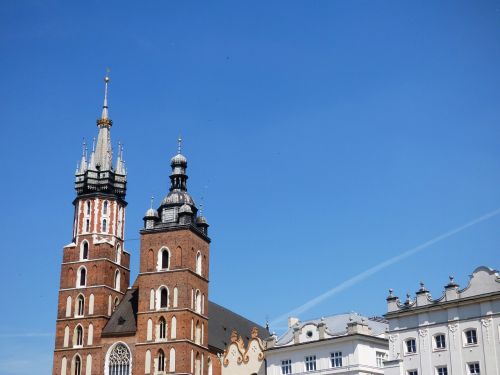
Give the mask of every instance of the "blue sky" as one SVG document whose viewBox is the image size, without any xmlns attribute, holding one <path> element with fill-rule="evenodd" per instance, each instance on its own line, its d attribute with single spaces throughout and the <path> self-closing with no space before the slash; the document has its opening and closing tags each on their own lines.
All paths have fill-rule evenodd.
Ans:
<svg viewBox="0 0 500 375">
<path fill-rule="evenodd" d="M 71 2 L 2 0 L 0 7 L 0 109 L 2 137 L 0 152 L 0 229 L 0 282 L 3 287 L 0 326 L 0 374 L 50 373 L 62 246 L 71 241 L 73 176 L 83 137 L 90 139 L 98 133 L 95 124 L 102 101 L 104 68 L 111 67 L 110 112 L 114 147 L 122 140 L 129 173 L 126 246 L 132 255 L 134 280 L 138 263 L 138 232 L 151 195 L 161 198 L 168 192 L 169 159 L 175 152 L 177 135 L 184 137 L 184 151 L 189 161 L 189 190 L 198 203 L 203 195 L 212 238 L 210 298 L 260 323 L 271 321 L 365 270 L 500 207 L 500 1 L 161 1 L 149 2 L 97 1 Z M 356 283 L 301 314 L 302 320 L 351 310 L 371 316 L 384 314 L 387 289 L 393 287 L 399 296 L 416 291 L 421 279 L 437 298 L 451 273 L 463 287 L 475 266 L 500 267 L 500 216 L 494 216 Z M 279 321 L 272 328 L 279 331 L 284 323 Z"/>
</svg>

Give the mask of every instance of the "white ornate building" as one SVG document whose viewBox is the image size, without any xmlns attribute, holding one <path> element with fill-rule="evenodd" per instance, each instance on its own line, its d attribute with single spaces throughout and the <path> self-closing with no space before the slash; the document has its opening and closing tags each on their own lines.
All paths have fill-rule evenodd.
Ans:
<svg viewBox="0 0 500 375">
<path fill-rule="evenodd" d="M 242 336 L 238 334 L 236 330 L 232 330 L 230 341 L 224 352 L 220 358 L 221 362 L 221 375 L 265 375 L 266 370 L 264 357 L 265 343 L 259 337 L 258 329 L 255 326 L 251 331 L 251 337 L 247 338 L 246 343 Z"/>
<path fill-rule="evenodd" d="M 278 339 L 273 335 L 267 343 L 267 349 L 265 353 L 267 364 L 267 375 L 279 375 L 312 373 L 321 374 L 350 374 L 354 375 L 383 374 L 383 362 L 387 357 L 388 345 L 386 337 L 387 323 L 379 319 L 370 319 L 353 313 L 351 314 L 340 314 L 316 320 L 301 322 L 294 318 L 289 318 L 289 330 Z"/>
<path fill-rule="evenodd" d="M 388 299 L 388 312 L 385 316 L 389 323 L 389 360 L 385 362 L 385 375 L 467 375 L 471 374 L 492 375 L 500 375 L 500 281 L 498 271 L 485 267 L 478 267 L 471 276 L 468 287 L 460 289 L 451 276 L 441 297 L 433 299 L 422 283 L 414 299 L 407 295 L 406 301 L 401 303 L 391 290 Z"/>
</svg>

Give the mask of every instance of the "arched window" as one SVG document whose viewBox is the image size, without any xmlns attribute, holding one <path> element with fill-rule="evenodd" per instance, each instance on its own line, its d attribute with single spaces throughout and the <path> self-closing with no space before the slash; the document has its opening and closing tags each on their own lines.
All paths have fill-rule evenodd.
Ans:
<svg viewBox="0 0 500 375">
<path fill-rule="evenodd" d="M 86 271 L 85 267 L 81 267 L 78 272 L 77 279 L 77 287 L 85 287 L 86 283 Z"/>
<path fill-rule="evenodd" d="M 213 371 L 211 358 L 208 358 L 208 375 L 213 375 Z"/>
<path fill-rule="evenodd" d="M 196 353 L 195 362 L 195 375 L 201 375 L 201 363 L 200 354 L 198 353 Z"/>
<path fill-rule="evenodd" d="M 107 375 L 131 375 L 131 355 L 129 350 L 123 343 L 119 343 L 114 346 L 109 354 L 108 363 L 108 368 Z"/>
<path fill-rule="evenodd" d="M 108 201 L 104 201 L 103 206 L 103 215 L 107 215 L 108 211 Z"/>
<path fill-rule="evenodd" d="M 116 263 L 120 264 L 121 262 L 121 248 L 119 244 L 117 245 L 116 254 Z"/>
<path fill-rule="evenodd" d="M 115 311 L 119 304 L 119 300 L 118 297 L 115 297 L 114 303 L 113 306 L 113 311 Z"/>
<path fill-rule="evenodd" d="M 148 319 L 147 324 L 147 336 L 146 340 L 151 342 L 152 338 L 153 324 L 152 319 Z"/>
<path fill-rule="evenodd" d="M 159 339 L 166 339 L 166 320 L 162 317 L 160 317 L 159 322 Z"/>
<path fill-rule="evenodd" d="M 169 269 L 170 263 L 169 265 L 170 259 L 170 254 L 168 249 L 163 248 L 163 249 L 160 250 L 158 256 L 158 270 L 165 270 Z"/>
<path fill-rule="evenodd" d="M 150 310 L 154 310 L 155 306 L 155 294 L 154 289 L 151 289 L 150 292 Z"/>
<path fill-rule="evenodd" d="M 89 304 L 88 313 L 89 315 L 93 315 L 94 313 L 94 296 L 92 293 L 89 298 Z"/>
<path fill-rule="evenodd" d="M 77 298 L 76 309 L 76 316 L 82 316 L 84 315 L 85 299 L 83 295 L 79 295 Z"/>
<path fill-rule="evenodd" d="M 147 350 L 145 354 L 145 374 L 150 374 L 151 370 L 151 351 L 149 350 Z"/>
<path fill-rule="evenodd" d="M 195 310 L 196 312 L 201 314 L 201 295 L 199 290 L 197 290 L 195 294 Z"/>
<path fill-rule="evenodd" d="M 64 332 L 63 347 L 67 347 L 69 346 L 69 342 L 70 330 L 69 326 L 66 326 Z"/>
<path fill-rule="evenodd" d="M 87 241 L 85 241 L 82 243 L 81 254 L 81 259 L 83 260 L 87 260 L 89 256 L 89 245 Z"/>
<path fill-rule="evenodd" d="M 199 345 L 201 344 L 201 327 L 199 321 L 196 322 L 195 333 L 195 343 Z"/>
<path fill-rule="evenodd" d="M 86 214 L 89 215 L 91 214 L 91 205 L 90 201 L 86 201 Z"/>
<path fill-rule="evenodd" d="M 165 355 L 162 349 L 161 348 L 158 352 L 158 366 L 157 371 L 160 372 L 164 372 L 165 370 Z"/>
<path fill-rule="evenodd" d="M 115 284 L 114 286 L 115 290 L 120 291 L 120 280 L 121 282 L 120 271 L 118 270 L 116 270 L 115 275 Z"/>
<path fill-rule="evenodd" d="M 85 231 L 88 232 L 90 231 L 90 220 L 88 219 L 86 219 Z"/>
<path fill-rule="evenodd" d="M 178 288 L 176 287 L 174 288 L 173 297 L 173 306 L 174 308 L 178 307 Z"/>
<path fill-rule="evenodd" d="M 93 346 L 93 325 L 94 324 L 90 323 L 88 328 L 87 339 L 87 345 L 91 346 L 92 344 Z"/>
<path fill-rule="evenodd" d="M 77 354 L 74 358 L 74 364 L 73 375 L 82 375 L 81 370 L 82 365 L 80 356 L 78 355 Z"/>
<path fill-rule="evenodd" d="M 177 326 L 176 318 L 177 317 L 173 316 L 171 322 L 171 339 L 176 339 L 176 324 Z"/>
<path fill-rule="evenodd" d="M 62 358 L 61 369 L 61 375 L 67 375 L 67 361 L 66 357 L 64 357 Z"/>
<path fill-rule="evenodd" d="M 71 316 L 72 302 L 72 297 L 70 296 L 68 296 L 66 302 L 66 317 L 70 317 Z"/>
<path fill-rule="evenodd" d="M 201 276 L 202 274 L 202 256 L 200 252 L 198 252 L 196 256 L 196 273 Z"/>
<path fill-rule="evenodd" d="M 169 367 L 169 371 L 171 372 L 175 372 L 175 369 L 176 353 L 174 348 L 171 348 L 170 350 Z"/>
<path fill-rule="evenodd" d="M 160 291 L 160 308 L 167 308 L 168 306 L 168 291 L 164 286 Z"/>
<path fill-rule="evenodd" d="M 77 325 L 75 329 L 74 336 L 74 343 L 73 341 L 74 346 L 79 347 L 83 346 L 83 328 L 79 325 Z"/>
<path fill-rule="evenodd" d="M 102 224 L 102 232 L 107 232 L 107 220 L 105 219 L 103 219 Z"/>
<path fill-rule="evenodd" d="M 89 353 L 87 356 L 86 363 L 86 375 L 90 375 L 91 374 L 92 364 L 92 357 Z"/>
</svg>

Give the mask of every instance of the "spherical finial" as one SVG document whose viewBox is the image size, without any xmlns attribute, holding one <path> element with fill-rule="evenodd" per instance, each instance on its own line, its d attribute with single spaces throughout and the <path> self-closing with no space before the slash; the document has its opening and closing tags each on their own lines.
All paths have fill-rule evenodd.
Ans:
<svg viewBox="0 0 500 375">
<path fill-rule="evenodd" d="M 179 135 L 178 142 L 178 154 L 181 154 L 182 140 L 182 139 Z"/>
</svg>

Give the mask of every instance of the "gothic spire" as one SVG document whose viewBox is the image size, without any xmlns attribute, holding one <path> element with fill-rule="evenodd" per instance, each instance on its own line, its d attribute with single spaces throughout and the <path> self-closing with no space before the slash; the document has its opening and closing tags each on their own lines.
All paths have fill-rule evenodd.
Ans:
<svg viewBox="0 0 500 375">
<path fill-rule="evenodd" d="M 104 79 L 105 83 L 105 90 L 103 108 L 101 117 L 97 121 L 97 125 L 99 129 L 95 154 L 95 160 L 94 160 L 96 168 L 102 171 L 108 171 L 112 169 L 112 152 L 110 134 L 110 128 L 112 125 L 112 121 L 109 117 L 108 112 L 108 84 L 110 80 L 107 73 Z"/>
</svg>

